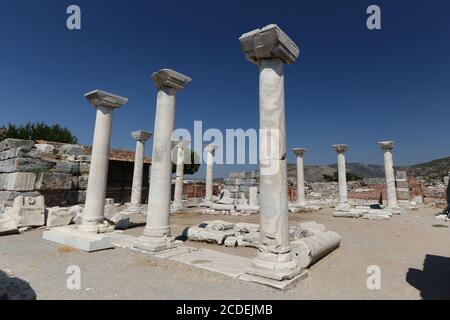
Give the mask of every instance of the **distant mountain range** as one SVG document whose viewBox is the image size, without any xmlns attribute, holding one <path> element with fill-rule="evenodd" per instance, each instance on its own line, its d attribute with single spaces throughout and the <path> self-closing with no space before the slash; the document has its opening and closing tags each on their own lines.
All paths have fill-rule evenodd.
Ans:
<svg viewBox="0 0 450 320">
<path fill-rule="evenodd" d="M 429 179 L 437 179 L 442 180 L 443 177 L 448 174 L 450 167 L 450 157 L 438 159 L 424 163 L 408 166 L 399 166 L 395 168 L 398 170 L 403 170 L 407 171 L 409 175 L 416 177 L 423 177 Z M 378 165 L 355 163 L 346 163 L 347 169 L 352 174 L 366 178 L 383 178 L 385 174 L 383 165 Z M 319 182 L 324 181 L 324 175 L 333 175 L 333 173 L 337 171 L 337 167 L 336 163 L 331 165 L 317 166 L 305 166 L 305 180 L 311 182 Z M 288 164 L 288 176 L 296 176 L 296 164 Z"/>
</svg>

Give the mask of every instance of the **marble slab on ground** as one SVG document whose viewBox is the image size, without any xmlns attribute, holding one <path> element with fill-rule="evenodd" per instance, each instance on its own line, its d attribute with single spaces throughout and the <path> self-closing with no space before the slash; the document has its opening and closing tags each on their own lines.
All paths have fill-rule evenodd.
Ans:
<svg viewBox="0 0 450 320">
<path fill-rule="evenodd" d="M 58 227 L 43 232 L 43 239 L 85 251 L 90 252 L 102 250 L 109 249 L 113 248 L 112 239 L 108 234 L 97 234 L 85 232 L 77 230 L 76 226 L 66 226 L 62 227 Z"/>
<path fill-rule="evenodd" d="M 188 254 L 178 255 L 171 258 L 172 260 L 193 266 L 222 274 L 237 279 L 245 273 L 245 269 L 251 266 L 251 259 L 207 249 L 201 249 Z"/>
<path fill-rule="evenodd" d="M 288 289 L 299 282 L 306 280 L 308 276 L 308 271 L 304 270 L 298 275 L 293 278 L 288 280 L 284 280 L 280 281 L 262 277 L 253 275 L 247 274 L 246 273 L 239 277 L 240 280 L 250 282 L 254 282 L 256 283 L 265 285 L 282 290 Z"/>
<path fill-rule="evenodd" d="M 134 236 L 132 236 L 119 232 L 114 232 L 109 234 L 108 234 L 112 239 L 112 244 L 116 247 L 129 249 L 133 249 L 134 244 L 137 242 L 138 238 Z"/>
</svg>

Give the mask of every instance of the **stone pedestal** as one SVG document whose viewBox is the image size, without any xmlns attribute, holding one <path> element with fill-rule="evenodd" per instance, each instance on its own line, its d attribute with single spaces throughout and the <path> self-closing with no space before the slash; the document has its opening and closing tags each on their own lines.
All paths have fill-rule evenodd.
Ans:
<svg viewBox="0 0 450 320">
<path fill-rule="evenodd" d="M 338 144 L 333 146 L 338 155 L 337 158 L 338 173 L 339 187 L 339 198 L 338 203 L 336 207 L 336 211 L 346 211 L 350 209 L 350 205 L 348 204 L 347 189 L 346 166 L 345 157 L 345 153 L 348 149 L 348 146 L 344 144 Z"/>
<path fill-rule="evenodd" d="M 255 276 L 277 280 L 291 279 L 300 274 L 301 270 L 293 259 L 289 239 L 287 184 L 286 141 L 284 87 L 284 65 L 293 63 L 299 54 L 299 49 L 291 39 L 277 26 L 273 24 L 244 34 L 240 38 L 241 48 L 245 52 L 246 58 L 259 67 L 260 103 L 260 137 L 259 141 L 260 163 L 260 209 L 261 229 L 257 257 L 253 260 L 252 266 L 245 271 Z"/>
<path fill-rule="evenodd" d="M 143 130 L 131 132 L 131 136 L 136 140 L 136 147 L 132 188 L 131 200 L 126 212 L 131 213 L 142 213 L 143 209 L 142 204 L 142 193 L 143 173 L 144 165 L 145 147 L 145 143 L 152 135 L 152 133 Z"/>
<path fill-rule="evenodd" d="M 154 133 L 149 198 L 149 202 L 147 216 L 147 223 L 143 235 L 134 246 L 138 249 L 148 251 L 159 251 L 171 248 L 177 245 L 170 236 L 170 224 L 169 219 L 170 215 L 171 193 L 171 175 L 172 171 L 171 150 L 172 145 L 171 141 L 174 123 L 176 95 L 177 91 L 184 88 L 191 80 L 189 77 L 169 69 L 163 69 L 152 74 L 152 78 L 158 90 Z"/>
<path fill-rule="evenodd" d="M 204 147 L 206 154 L 206 166 L 207 164 L 206 173 L 205 198 L 205 202 L 207 203 L 211 203 L 213 198 L 213 170 L 214 162 L 215 150 L 216 150 L 218 146 L 213 144 L 209 144 L 204 146 Z"/>
<path fill-rule="evenodd" d="M 305 191 L 304 170 L 304 155 L 307 150 L 308 149 L 300 148 L 294 148 L 293 151 L 296 154 L 297 158 L 297 199 L 296 206 L 301 207 L 305 207 L 306 205 Z"/>
<path fill-rule="evenodd" d="M 177 164 L 176 169 L 175 188 L 174 195 L 174 199 L 172 207 L 172 210 L 177 211 L 183 209 L 183 192 L 184 170 L 185 160 L 184 162 L 185 156 L 186 146 L 191 142 L 185 140 L 176 142 L 176 149 L 177 155 L 176 162 Z"/>
<path fill-rule="evenodd" d="M 401 210 L 398 204 L 397 196 L 397 192 L 395 182 L 395 175 L 393 165 L 393 161 L 392 152 L 395 142 L 393 141 L 384 141 L 379 143 L 379 145 L 382 150 L 384 154 L 384 160 L 386 181 L 387 201 L 387 209 L 394 213 L 400 213 Z"/>
<path fill-rule="evenodd" d="M 85 207 L 83 217 L 82 224 L 78 227 L 80 231 L 99 233 L 107 231 L 108 225 L 104 223 L 104 207 L 106 192 L 110 143 L 111 135 L 113 110 L 120 107 L 129 100 L 123 97 L 100 90 L 96 90 L 84 95 L 88 100 L 97 110 L 91 160 L 88 183 Z"/>
</svg>

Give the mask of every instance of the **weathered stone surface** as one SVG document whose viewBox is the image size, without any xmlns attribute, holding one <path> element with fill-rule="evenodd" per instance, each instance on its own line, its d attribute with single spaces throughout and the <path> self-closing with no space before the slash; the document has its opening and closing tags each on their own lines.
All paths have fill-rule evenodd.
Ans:
<svg viewBox="0 0 450 320">
<path fill-rule="evenodd" d="M 55 149 L 53 145 L 47 144 L 37 144 L 36 143 L 35 148 L 43 153 L 48 154 L 52 154 L 54 150 Z"/>
<path fill-rule="evenodd" d="M 82 190 L 86 190 L 87 189 L 89 176 L 87 175 L 83 175 L 78 177 L 78 188 Z"/>
<path fill-rule="evenodd" d="M 235 206 L 232 204 L 226 204 L 214 203 L 211 205 L 211 209 L 216 210 L 235 210 Z"/>
<path fill-rule="evenodd" d="M 201 223 L 201 227 L 202 225 L 205 229 L 212 230 L 219 230 L 221 231 L 233 229 L 234 225 L 234 223 L 229 222 L 221 220 L 214 220 L 210 221 L 205 221 Z"/>
<path fill-rule="evenodd" d="M 237 245 L 237 237 L 233 236 L 230 236 L 225 239 L 224 244 L 227 247 L 236 247 Z"/>
<path fill-rule="evenodd" d="M 20 157 L 27 158 L 27 157 L 34 158 L 38 158 L 42 156 L 42 154 L 40 150 L 34 149 L 30 150 L 22 148 L 14 148 L 12 149 L 11 149 L 0 152 L 0 160 L 4 160 L 9 159 Z"/>
<path fill-rule="evenodd" d="M 52 171 L 56 173 L 65 173 L 75 175 L 79 175 L 79 163 L 65 160 L 58 160 L 57 159 L 55 168 Z"/>
<path fill-rule="evenodd" d="M 238 236 L 237 237 L 237 242 L 238 246 L 243 247 L 250 247 L 257 248 L 260 240 L 260 233 L 258 232 L 249 232 L 251 233 L 242 234 Z"/>
<path fill-rule="evenodd" d="M 234 227 L 234 229 L 238 232 L 242 233 L 246 233 L 259 232 L 260 230 L 260 225 L 258 224 L 250 223 L 246 223 L 240 222 L 242 223 L 236 223 Z"/>
<path fill-rule="evenodd" d="M 292 249 L 293 255 L 297 262 L 298 266 L 305 268 L 310 266 L 340 246 L 341 238 L 337 232 L 327 231 L 305 238 L 297 240 L 290 242 Z"/>
<path fill-rule="evenodd" d="M 16 222 L 18 227 L 35 226 L 43 226 L 45 223 L 45 210 L 44 197 L 42 196 L 32 197 L 18 196 L 14 201 L 13 207 L 11 211 L 11 216 Z"/>
<path fill-rule="evenodd" d="M 53 207 L 47 209 L 47 219 L 46 223 L 47 227 L 57 227 L 62 226 L 69 225 L 75 217 L 76 216 L 76 212 L 66 207 Z"/>
<path fill-rule="evenodd" d="M 4 235 L 15 234 L 19 233 L 18 227 L 16 222 L 15 219 L 13 219 L 9 213 L 5 213 L 0 215 L 0 236 Z M 12 210 L 12 208 L 7 208 L 7 212 L 8 211 Z"/>
<path fill-rule="evenodd" d="M 212 243 L 216 243 L 222 245 L 227 237 L 231 236 L 235 236 L 235 230 L 228 230 L 222 231 L 216 230 L 212 230 L 199 227 L 192 227 L 188 229 L 187 236 L 189 240 L 196 241 L 202 241 Z"/>
<path fill-rule="evenodd" d="M 31 150 L 35 143 L 31 140 L 27 140 L 13 139 L 9 138 L 11 139 L 6 139 L 0 142 L 0 152 L 3 151 L 15 148 L 21 148 L 24 150 Z"/>
<path fill-rule="evenodd" d="M 387 212 L 369 212 L 371 213 L 367 213 L 362 216 L 363 219 L 374 220 L 383 220 L 388 219 L 392 217 L 392 214 Z"/>
<path fill-rule="evenodd" d="M 15 198 L 19 196 L 29 196 L 33 197 L 41 195 L 37 192 L 29 192 L 9 191 L 0 191 L 0 205 L 8 206 L 12 206 Z"/>
<path fill-rule="evenodd" d="M 322 224 L 318 224 L 315 222 L 304 222 L 306 223 L 301 223 L 296 225 L 294 228 L 294 234 L 295 238 L 299 239 L 309 237 L 324 232 L 326 232 L 326 227 Z"/>
<path fill-rule="evenodd" d="M 34 189 L 36 178 L 36 174 L 32 173 L 19 172 L 15 173 L 5 174 L 0 174 L 0 190 L 11 191 L 33 191 Z"/>
<path fill-rule="evenodd" d="M 42 173 L 37 176 L 35 190 L 70 190 L 72 185 L 71 181 L 72 175 L 63 173 Z"/>
<path fill-rule="evenodd" d="M 0 172 L 4 173 L 21 172 L 34 172 L 51 169 L 56 165 L 54 161 L 38 159 L 34 158 L 15 158 L 11 159 L 0 161 Z"/>
<path fill-rule="evenodd" d="M 70 144 L 66 144 L 59 147 L 59 154 L 62 155 L 73 155 L 77 156 L 84 155 L 85 153 L 84 146 L 80 145 Z"/>
<path fill-rule="evenodd" d="M 82 175 L 89 175 L 90 164 L 85 162 L 80 162 L 79 165 L 79 174 Z"/>
</svg>

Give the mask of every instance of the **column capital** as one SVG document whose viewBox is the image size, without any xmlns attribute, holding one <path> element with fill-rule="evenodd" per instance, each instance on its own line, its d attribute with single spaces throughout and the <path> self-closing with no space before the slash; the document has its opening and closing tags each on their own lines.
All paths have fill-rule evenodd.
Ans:
<svg viewBox="0 0 450 320">
<path fill-rule="evenodd" d="M 145 142 L 146 141 L 152 137 L 153 133 L 147 131 L 141 130 L 137 130 L 139 131 L 135 131 L 131 132 L 131 135 L 134 140 L 139 141 Z"/>
<path fill-rule="evenodd" d="M 266 59 L 279 58 L 286 64 L 292 64 L 299 55 L 300 50 L 296 44 L 275 24 L 270 24 L 260 29 L 256 29 L 252 31 L 242 34 L 239 39 L 240 41 L 242 51 L 244 51 L 246 58 L 251 62 L 255 64 L 259 64 L 259 60 Z"/>
<path fill-rule="evenodd" d="M 337 145 L 333 145 L 333 147 L 338 154 L 345 153 L 348 149 L 349 148 L 348 145 L 344 144 L 335 144 Z"/>
<path fill-rule="evenodd" d="M 383 151 L 392 151 L 393 147 L 394 149 L 395 142 L 393 141 L 380 141 L 382 142 L 378 142 L 378 143 L 380 147 Z"/>
<path fill-rule="evenodd" d="M 89 92 L 85 94 L 86 99 L 95 107 L 108 107 L 113 109 L 118 108 L 127 103 L 128 99 L 124 97 L 101 90 L 97 89 L 96 90 Z"/>
<path fill-rule="evenodd" d="M 293 148 L 292 150 L 297 157 L 303 157 L 306 152 L 309 149 L 301 148 Z"/>
<path fill-rule="evenodd" d="M 169 69 L 161 69 L 160 71 L 152 73 L 151 77 L 156 87 L 160 89 L 163 87 L 168 87 L 177 90 L 183 89 L 186 85 L 193 80 L 187 76 L 173 70 Z"/>
<path fill-rule="evenodd" d="M 218 145 L 212 144 L 205 144 L 204 147 L 205 151 L 213 153 L 218 147 Z"/>
</svg>

